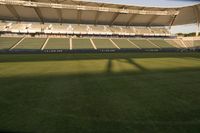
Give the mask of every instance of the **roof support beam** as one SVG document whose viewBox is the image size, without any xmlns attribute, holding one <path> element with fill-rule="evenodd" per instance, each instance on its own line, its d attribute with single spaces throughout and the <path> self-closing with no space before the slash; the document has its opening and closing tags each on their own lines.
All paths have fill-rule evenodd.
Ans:
<svg viewBox="0 0 200 133">
<path fill-rule="evenodd" d="M 78 24 L 82 23 L 81 22 L 82 11 L 78 10 L 77 17 Z"/>
<path fill-rule="evenodd" d="M 111 21 L 110 26 L 114 24 L 115 21 L 120 14 L 121 13 L 115 13 Z"/>
<path fill-rule="evenodd" d="M 100 14 L 100 12 L 98 10 L 95 16 L 95 25 L 99 24 L 98 23 L 98 21 Z"/>
<path fill-rule="evenodd" d="M 115 21 L 120 14 L 121 13 L 115 13 L 111 21 L 110 26 L 114 24 L 115 22 Z M 125 6 L 121 6 L 120 9 L 124 9 L 125 11 Z"/>
<path fill-rule="evenodd" d="M 37 7 L 33 7 L 33 8 L 41 22 L 44 23 L 43 15 L 42 14 L 39 8 Z M 32 0 L 33 2 L 37 2 L 37 0 Z"/>
<path fill-rule="evenodd" d="M 18 21 L 20 21 L 20 17 L 15 8 L 11 5 L 6 5 L 7 8 Z"/>
<path fill-rule="evenodd" d="M 171 17 L 169 21 L 169 30 L 170 30 L 174 23 L 178 15 L 179 14 L 174 14 L 176 15 L 171 15 Z M 178 10 L 180 9 L 176 8 L 175 10 L 179 12 Z"/>
<path fill-rule="evenodd" d="M 157 19 L 158 16 L 156 15 L 154 16 L 152 16 L 151 19 L 150 19 L 148 24 L 147 25 L 147 26 L 151 26 L 153 22 Z"/>
<path fill-rule="evenodd" d="M 62 23 L 63 20 L 62 15 L 62 11 L 59 9 L 57 9 L 57 12 L 60 23 Z"/>
<path fill-rule="evenodd" d="M 136 18 L 137 14 L 132 14 L 132 15 L 129 19 L 126 25 L 126 26 L 130 26 L 133 20 Z"/>
<path fill-rule="evenodd" d="M 95 25 L 97 25 L 99 17 L 101 12 L 99 11 L 97 11 L 95 17 Z M 104 5 L 105 4 L 101 4 L 100 7 L 103 7 Z"/>
<path fill-rule="evenodd" d="M 155 15 L 153 16 L 152 16 L 148 24 L 147 25 L 147 26 L 151 26 L 154 21 L 159 17 L 159 15 Z M 162 11 L 166 11 L 164 10 L 166 9 L 162 10 Z"/>
<path fill-rule="evenodd" d="M 169 28 L 170 30 L 175 21 L 177 17 L 177 15 L 174 15 L 170 21 L 169 24 Z"/>
<path fill-rule="evenodd" d="M 63 20 L 62 15 L 62 10 L 61 9 L 57 9 L 57 14 L 60 22 L 61 24 Z M 59 2 L 60 1 L 56 0 L 56 3 L 59 4 Z"/>
<path fill-rule="evenodd" d="M 35 11 L 41 22 L 44 23 L 43 15 L 42 14 L 39 8 L 34 8 Z"/>
<path fill-rule="evenodd" d="M 132 20 L 133 22 L 134 20 L 138 14 L 132 14 L 132 15 L 129 19 L 126 25 L 126 26 L 130 26 L 132 24 Z M 143 7 L 138 10 L 143 10 L 145 8 Z"/>
<path fill-rule="evenodd" d="M 81 24 L 81 22 L 82 10 L 78 9 L 77 16 L 77 23 L 80 24 Z M 80 6 L 82 5 L 82 2 L 80 1 L 79 0 L 77 4 Z"/>
</svg>

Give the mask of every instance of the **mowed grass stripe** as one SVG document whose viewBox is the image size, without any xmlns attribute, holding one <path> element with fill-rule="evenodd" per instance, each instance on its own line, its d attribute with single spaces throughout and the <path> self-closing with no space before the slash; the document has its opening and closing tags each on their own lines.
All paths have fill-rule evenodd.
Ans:
<svg viewBox="0 0 200 133">
<path fill-rule="evenodd" d="M 47 38 L 25 38 L 21 43 L 14 48 L 15 49 L 24 50 L 22 49 L 26 50 L 24 49 L 29 50 L 33 50 L 38 49 L 36 50 L 40 49 L 41 49 L 41 48 L 44 43 L 46 39 Z"/>
<path fill-rule="evenodd" d="M 69 43 L 69 39 L 67 38 L 50 38 L 46 45 L 44 49 L 69 49 L 70 45 Z"/>
<path fill-rule="evenodd" d="M 83 38 L 85 39 L 72 39 L 72 49 L 78 49 L 76 50 L 84 49 L 82 50 L 87 49 L 94 49 L 90 41 L 90 39 L 89 39 Z"/>
<path fill-rule="evenodd" d="M 127 39 L 112 39 L 117 45 L 118 46 L 122 49 L 133 49 L 131 48 L 137 49 L 137 47 L 129 42 Z"/>
<path fill-rule="evenodd" d="M 11 37 L 0 37 L 0 48 L 1 50 L 5 50 L 9 49 L 13 46 L 18 42 L 19 42 L 21 38 L 16 38 L 18 37 L 14 38 L 16 37 L 9 38 Z"/>
<path fill-rule="evenodd" d="M 94 43 L 98 50 L 99 49 L 117 49 L 109 39 L 92 39 Z"/>
</svg>

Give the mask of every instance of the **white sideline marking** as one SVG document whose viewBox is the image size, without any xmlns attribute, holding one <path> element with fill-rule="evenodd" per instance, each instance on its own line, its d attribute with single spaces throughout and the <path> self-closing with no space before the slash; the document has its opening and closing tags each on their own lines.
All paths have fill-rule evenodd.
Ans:
<svg viewBox="0 0 200 133">
<path fill-rule="evenodd" d="M 70 38 L 69 42 L 70 40 L 70 50 L 72 50 L 72 38 Z"/>
<path fill-rule="evenodd" d="M 49 36 L 44 43 L 41 49 L 41 50 L 45 50 L 43 49 L 45 48 L 47 43 L 48 43 L 49 39 Z"/>
<path fill-rule="evenodd" d="M 90 37 L 90 41 L 93 46 L 95 50 L 97 49 L 92 39 Z"/>
<path fill-rule="evenodd" d="M 155 44 L 148 39 L 146 39 L 149 43 L 159 48 L 161 48 Z"/>
<path fill-rule="evenodd" d="M 140 49 L 142 49 L 134 43 L 128 39 L 126 40 L 136 47 Z"/>
<path fill-rule="evenodd" d="M 118 47 L 116 43 L 111 39 L 108 39 L 112 42 L 113 46 L 114 44 L 116 48 L 117 47 L 119 49 L 121 48 L 119 47 Z"/>
<path fill-rule="evenodd" d="M 26 37 L 23 37 L 22 39 L 13 46 L 9 49 L 11 50 L 13 49 L 20 44 Z"/>
</svg>

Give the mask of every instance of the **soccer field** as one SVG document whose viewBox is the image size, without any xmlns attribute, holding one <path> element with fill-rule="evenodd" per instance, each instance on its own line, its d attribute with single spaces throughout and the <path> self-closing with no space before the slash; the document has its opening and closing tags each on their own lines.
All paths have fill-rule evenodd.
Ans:
<svg viewBox="0 0 200 133">
<path fill-rule="evenodd" d="M 0 132 L 19 133 L 199 133 L 200 129 L 200 53 L 104 53 L 100 54 L 0 54 Z"/>
</svg>

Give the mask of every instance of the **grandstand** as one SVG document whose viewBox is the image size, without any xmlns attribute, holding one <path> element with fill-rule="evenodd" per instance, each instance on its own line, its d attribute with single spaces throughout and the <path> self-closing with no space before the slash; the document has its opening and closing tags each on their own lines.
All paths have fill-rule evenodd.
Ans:
<svg viewBox="0 0 200 133">
<path fill-rule="evenodd" d="M 20 52 L 28 51 L 32 50 L 32 52 L 36 51 L 37 52 L 46 52 L 47 49 L 50 53 L 52 49 L 53 51 L 51 52 L 57 52 L 54 50 L 61 50 L 71 52 L 75 51 L 82 52 L 85 50 L 93 52 L 95 51 L 98 52 L 103 50 L 101 49 L 105 49 L 110 50 L 106 52 L 114 52 L 122 50 L 143 51 L 150 51 L 154 50 L 159 51 L 165 51 L 167 50 L 172 51 L 176 51 L 187 50 L 195 48 L 198 49 L 199 47 L 199 41 L 189 41 L 187 40 L 183 42 L 183 44 L 179 41 L 181 40 L 169 39 L 148 39 L 134 38 L 136 39 L 130 38 L 113 38 L 109 39 L 105 38 L 72 38 L 52 38 L 35 38 L 25 37 L 21 38 L 13 37 L 0 37 L 1 42 L 0 44 L 0 48 L 2 52 Z"/>
<path fill-rule="evenodd" d="M 82 38 L 54 37 L 50 37 L 44 38 L 40 37 L 36 38 L 32 37 L 15 38 L 11 37 L 1 37 L 1 42 L 0 46 L 2 51 L 13 51 L 17 52 L 21 50 L 22 51 L 31 50 L 31 49 L 35 51 L 36 50 L 41 52 L 47 50 L 48 50 L 49 53 L 51 50 L 62 50 L 70 52 L 71 51 L 75 50 L 80 52 L 86 50 L 98 51 L 103 49 L 119 51 L 117 50 L 136 50 L 140 51 L 165 50 L 169 50 L 171 49 L 176 50 L 187 49 L 193 47 L 191 44 L 187 43 L 189 41 L 184 41 L 186 46 L 183 46 L 179 40 L 171 39 L 159 39 L 133 38 Z M 194 42 L 194 47 L 200 45 L 198 45 L 199 41 L 198 40 Z"/>
<path fill-rule="evenodd" d="M 125 50 L 132 51 L 164 51 L 168 50 L 173 51 L 193 50 L 199 48 L 199 40 L 179 38 L 170 33 L 170 26 L 192 23 L 197 23 L 199 26 L 199 19 L 198 15 L 200 5 L 194 5 L 185 7 L 171 8 L 147 7 L 102 3 L 78 1 L 57 1 L 49 3 L 42 0 L 38 1 L 8 0 L 0 0 L 0 12 L 2 12 L 0 15 L 0 21 L 1 48 L 0 52 L 18 52 L 22 51 L 49 52 L 55 52 L 58 50 L 64 52 L 72 52 L 76 51 L 80 52 L 89 51 L 96 52 L 94 51 L 103 52 L 106 48 L 106 52 L 127 51 Z"/>
<path fill-rule="evenodd" d="M 8 33 L 23 33 L 32 34 L 36 33 L 41 34 L 43 33 L 48 34 L 59 34 L 64 35 L 68 34 L 81 35 L 109 35 L 128 36 L 136 36 L 134 35 L 152 37 L 158 36 L 167 37 L 171 36 L 170 32 L 165 28 L 161 27 L 157 28 L 153 28 L 149 27 L 148 28 L 144 27 L 135 27 L 129 26 L 131 27 L 121 26 L 116 26 L 96 25 L 92 25 L 80 24 L 82 25 L 76 24 L 66 24 L 52 23 L 48 23 L 42 24 L 34 22 L 35 23 L 29 22 L 18 22 L 8 21 L 10 22 L 5 22 L 1 24 L 1 29 L 2 33 L 4 31 Z"/>
</svg>

